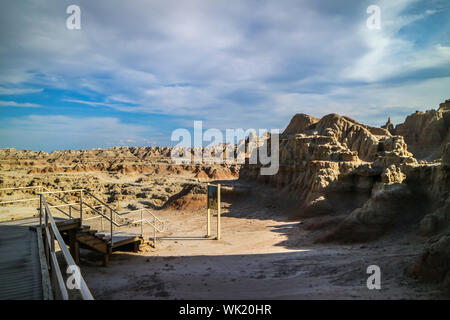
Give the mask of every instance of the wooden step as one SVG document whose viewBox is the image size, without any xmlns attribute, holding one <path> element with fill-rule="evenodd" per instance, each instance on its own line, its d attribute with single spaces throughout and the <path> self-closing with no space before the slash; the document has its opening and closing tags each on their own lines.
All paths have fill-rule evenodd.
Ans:
<svg viewBox="0 0 450 320">
<path fill-rule="evenodd" d="M 88 225 L 83 225 L 80 227 L 80 231 L 88 231 L 90 228 L 90 226 Z"/>
<path fill-rule="evenodd" d="M 87 231 L 79 231 L 76 233 L 78 238 L 78 236 L 92 236 L 93 234 Z"/>
<path fill-rule="evenodd" d="M 77 235 L 77 239 L 79 240 L 86 239 L 91 239 L 95 237 L 91 234 L 89 233 L 78 233 Z"/>
<path fill-rule="evenodd" d="M 80 242 L 88 247 L 93 249 L 102 253 L 108 253 L 108 248 L 107 244 L 103 241 L 94 237 L 93 237 L 89 239 L 84 238 L 79 240 Z"/>
<path fill-rule="evenodd" d="M 77 235 L 91 235 L 93 236 L 99 232 L 96 230 L 79 230 L 77 233 Z"/>
<path fill-rule="evenodd" d="M 104 244 L 106 243 L 101 240 L 94 238 L 93 239 L 82 241 L 84 244 L 91 246 L 94 246 L 102 244 Z"/>
</svg>

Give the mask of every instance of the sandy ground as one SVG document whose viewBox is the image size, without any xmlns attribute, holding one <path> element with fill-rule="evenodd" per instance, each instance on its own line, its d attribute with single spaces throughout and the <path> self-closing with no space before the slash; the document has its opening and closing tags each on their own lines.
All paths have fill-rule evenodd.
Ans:
<svg viewBox="0 0 450 320">
<path fill-rule="evenodd" d="M 273 198 L 274 190 L 264 189 L 235 201 L 223 202 L 222 240 L 206 239 L 206 210 L 188 211 L 163 210 L 153 212 L 166 222 L 166 232 L 158 234 L 157 248 L 138 253 L 114 252 L 108 267 L 101 267 L 101 255 L 82 249 L 81 268 L 87 283 L 96 299 L 442 299 L 446 299 L 435 286 L 420 283 L 404 275 L 404 269 L 422 253 L 425 245 L 424 240 L 414 236 L 414 228 L 400 230 L 377 241 L 366 244 L 347 245 L 331 244 L 324 245 L 314 244 L 313 240 L 323 231 L 307 231 L 308 225 L 325 218 L 307 219 L 301 222 L 289 220 L 289 207 L 278 199 Z M 2 208 L 2 219 L 20 219 L 25 214 L 29 215 L 36 214 L 37 201 L 8 208 Z M 366 271 L 369 265 L 378 265 L 381 269 L 381 290 L 369 290 L 365 284 L 369 275 Z M 147 238 L 153 236 L 152 227 L 146 227 L 144 234 Z M 216 217 L 212 217 L 212 234 L 216 236 Z M 101 230 L 100 226 L 93 224 L 93 228 Z M 138 228 L 125 230 L 139 232 Z"/>
<path fill-rule="evenodd" d="M 204 239 L 206 231 L 206 213 L 202 211 L 194 212 L 158 211 L 157 215 L 166 222 L 167 232 L 159 235 L 157 248 L 138 253 L 115 252 L 108 267 L 100 266 L 101 257 L 89 251 L 83 251 L 81 269 L 94 296 L 98 299 L 438 299 L 443 298 L 436 287 L 418 282 L 405 276 L 404 270 L 423 250 L 423 241 L 415 237 L 413 232 L 400 232 L 369 244 L 347 245 L 330 244 L 326 245 L 312 244 L 317 232 L 307 231 L 304 227 L 313 220 L 306 220 L 301 224 L 289 220 L 283 209 L 267 205 L 263 199 L 225 205 L 222 221 L 222 240 Z M 365 284 L 369 275 L 365 272 L 369 265 L 378 265 L 381 269 L 381 290 L 369 290 Z M 216 217 L 212 221 L 212 232 L 215 236 Z M 152 236 L 152 229 L 145 229 L 146 236 Z"/>
</svg>

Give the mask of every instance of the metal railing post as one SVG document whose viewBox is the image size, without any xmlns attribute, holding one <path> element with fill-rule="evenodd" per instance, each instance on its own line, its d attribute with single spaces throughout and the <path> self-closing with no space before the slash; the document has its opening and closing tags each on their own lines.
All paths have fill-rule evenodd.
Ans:
<svg viewBox="0 0 450 320">
<path fill-rule="evenodd" d="M 143 239 L 143 213 L 141 208 L 140 212 L 141 216 L 141 236 Z"/>
<path fill-rule="evenodd" d="M 47 207 L 45 207 L 43 213 L 44 211 L 44 224 L 45 236 L 45 240 L 44 245 L 45 243 L 45 251 L 46 255 L 47 263 L 48 268 L 51 269 L 50 259 L 50 255 L 49 240 L 50 240 L 48 236 L 49 236 L 50 231 L 48 227 L 48 218 Z"/>
<path fill-rule="evenodd" d="M 39 211 L 40 215 L 39 216 L 40 226 L 42 230 L 42 216 L 43 204 L 42 199 L 43 195 L 41 194 L 40 193 L 39 204 Z"/>
<path fill-rule="evenodd" d="M 156 249 L 156 218 L 157 217 L 153 216 L 154 220 L 153 218 L 154 235 L 154 246 Z"/>
<path fill-rule="evenodd" d="M 111 242 L 111 248 L 113 244 L 113 211 L 110 207 L 110 226 Z"/>
<path fill-rule="evenodd" d="M 80 209 L 80 223 L 82 226 L 82 217 L 83 211 L 82 212 L 83 208 L 83 207 L 82 203 L 83 204 L 82 192 L 81 189 L 79 193 Z"/>
<path fill-rule="evenodd" d="M 55 251 L 55 235 L 53 230 L 52 228 L 50 233 L 51 241 L 51 253 L 54 253 Z"/>
</svg>

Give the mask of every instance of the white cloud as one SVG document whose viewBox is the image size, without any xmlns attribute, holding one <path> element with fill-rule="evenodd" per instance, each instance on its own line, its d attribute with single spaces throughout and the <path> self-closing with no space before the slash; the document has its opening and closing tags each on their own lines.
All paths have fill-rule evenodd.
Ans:
<svg viewBox="0 0 450 320">
<path fill-rule="evenodd" d="M 256 1 L 196 0 L 180 2 L 175 0 L 157 1 L 134 0 L 132 4 L 118 0 L 82 2 L 82 30 L 70 31 L 65 28 L 65 3 L 50 1 L 31 2 L 21 1 L 1 3 L 0 18 L 8 28 L 3 30 L 0 51 L 0 84 L 7 89 L 13 83 L 65 90 L 65 101 L 86 105 L 86 114 L 101 107 L 129 113 L 156 113 L 170 116 L 204 119 L 205 125 L 219 127 L 284 127 L 295 112 L 303 112 L 318 116 L 332 111 L 375 123 L 393 110 L 414 110 L 417 106 L 432 105 L 439 99 L 448 98 L 450 49 L 443 28 L 441 40 L 419 45 L 410 37 L 400 36 L 400 31 L 406 27 L 420 24 L 429 16 L 437 13 L 430 7 L 421 14 L 406 14 L 405 10 L 420 2 L 420 0 L 376 1 L 381 8 L 382 27 L 380 31 L 366 29 L 366 7 L 374 1 L 339 2 L 335 1 Z M 421 71 L 440 68 L 443 74 L 418 77 Z M 130 136 L 129 140 L 143 141 Z"/>
<path fill-rule="evenodd" d="M 108 147 L 117 145 L 130 144 L 136 145 L 147 144 L 153 140 L 154 132 L 152 128 L 140 125 L 123 123 L 119 119 L 110 117 L 72 117 L 57 115 L 52 116 L 31 115 L 21 118 L 17 118 L 7 119 L 0 128 L 0 136 L 2 137 L 0 147 L 6 147 L 15 146 L 23 148 L 34 148 L 34 146 L 44 145 L 46 150 L 73 148 L 72 149 L 104 147 Z"/>
<path fill-rule="evenodd" d="M 404 14 L 403 11 L 413 4 L 419 1 L 413 0 L 392 1 L 387 0 L 378 2 L 381 9 L 381 30 L 372 30 L 362 26 L 359 31 L 360 38 L 370 50 L 363 55 L 352 64 L 342 70 L 341 77 L 358 81 L 377 82 L 407 74 L 413 74 L 418 71 L 430 68 L 444 67 L 450 63 L 450 47 L 440 44 L 424 47 L 418 47 L 413 39 L 409 40 L 399 36 L 398 33 L 402 28 L 417 22 L 436 12 L 432 10 L 428 10 L 421 14 Z"/>
<path fill-rule="evenodd" d="M 4 101 L 0 100 L 0 107 L 10 107 L 29 108 L 37 108 L 41 107 L 40 105 L 32 103 L 23 103 L 12 101 Z"/>
<path fill-rule="evenodd" d="M 282 119 L 286 125 L 294 113 L 306 113 L 317 117 L 321 117 L 329 113 L 336 113 L 349 116 L 364 123 L 376 126 L 383 124 L 389 115 L 393 121 L 398 123 L 404 121 L 405 116 L 415 111 L 435 108 L 448 97 L 447 94 L 450 77 L 446 78 L 434 78 L 412 84 L 408 83 L 394 86 L 387 88 L 378 84 L 367 86 L 357 86 L 350 88 L 337 88 L 323 94 L 309 93 L 305 94 L 293 93 L 288 94 L 282 93 L 274 94 L 272 104 L 278 106 L 277 112 L 271 114 L 272 117 Z"/>
<path fill-rule="evenodd" d="M 34 89 L 18 88 L 4 88 L 0 87 L 0 95 L 19 95 L 26 94 L 39 93 L 43 91 L 43 89 L 42 88 L 38 89 Z"/>
</svg>

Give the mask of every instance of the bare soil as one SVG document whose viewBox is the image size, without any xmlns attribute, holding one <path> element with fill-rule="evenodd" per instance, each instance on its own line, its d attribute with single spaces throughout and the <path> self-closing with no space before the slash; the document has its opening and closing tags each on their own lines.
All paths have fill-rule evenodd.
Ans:
<svg viewBox="0 0 450 320">
<path fill-rule="evenodd" d="M 98 299 L 397 299 L 444 299 L 436 286 L 420 283 L 406 276 L 403 270 L 423 252 L 424 242 L 415 235 L 412 228 L 385 236 L 380 240 L 362 244 L 347 245 L 333 244 L 315 244 L 314 239 L 324 231 L 308 229 L 308 225 L 319 223 L 330 217 L 312 218 L 301 221 L 290 221 L 288 208 L 276 204 L 269 189 L 231 203 L 224 203 L 222 218 L 222 240 L 206 239 L 206 210 L 186 211 L 164 210 L 154 212 L 166 222 L 166 232 L 158 235 L 157 247 L 146 252 L 133 253 L 125 252 L 114 252 L 108 267 L 101 267 L 101 256 L 83 250 L 81 269 L 94 296 Z M 366 272 L 369 265 L 378 265 L 381 269 L 381 290 L 368 290 L 366 283 L 369 276 Z M 212 218 L 212 234 L 216 235 L 216 217 Z M 153 230 L 146 227 L 145 236 L 153 236 Z"/>
</svg>

